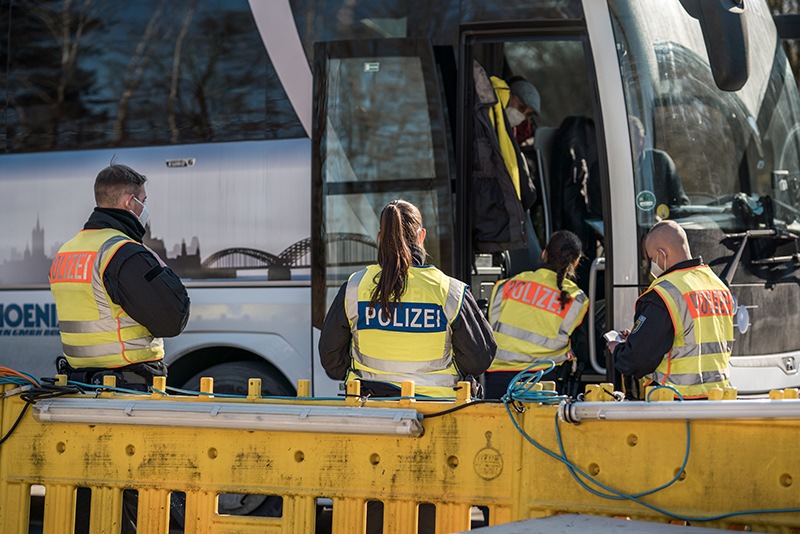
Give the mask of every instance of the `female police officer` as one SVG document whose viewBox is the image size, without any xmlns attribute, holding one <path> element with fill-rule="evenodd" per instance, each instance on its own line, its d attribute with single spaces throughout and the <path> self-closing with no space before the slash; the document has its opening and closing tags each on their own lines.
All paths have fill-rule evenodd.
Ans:
<svg viewBox="0 0 800 534">
<path fill-rule="evenodd" d="M 482 374 L 491 364 L 496 348 L 491 328 L 464 283 L 449 277 L 432 265 L 425 264 L 426 254 L 423 244 L 426 233 L 419 210 L 406 200 L 395 200 L 386 205 L 381 213 L 378 237 L 378 263 L 352 274 L 336 296 L 325 319 L 319 344 L 321 362 L 330 378 L 341 380 L 360 379 L 362 394 L 374 396 L 397 396 L 402 381 L 415 381 L 417 395 L 434 397 L 452 397 L 459 378 Z"/>
<path fill-rule="evenodd" d="M 560 365 L 573 359 L 571 348 L 571 337 L 576 328 L 581 324 L 588 308 L 589 300 L 579 287 L 567 277 L 572 276 L 582 256 L 582 245 L 577 235 L 564 229 L 553 234 L 542 255 L 545 265 L 535 271 L 525 271 L 509 279 L 498 282 L 495 286 L 490 300 L 489 317 L 495 332 L 498 345 L 497 357 L 486 375 L 486 398 L 502 398 L 510 381 L 519 372 L 537 361 L 551 360 L 558 366 L 544 375 L 543 380 L 563 381 Z"/>
</svg>

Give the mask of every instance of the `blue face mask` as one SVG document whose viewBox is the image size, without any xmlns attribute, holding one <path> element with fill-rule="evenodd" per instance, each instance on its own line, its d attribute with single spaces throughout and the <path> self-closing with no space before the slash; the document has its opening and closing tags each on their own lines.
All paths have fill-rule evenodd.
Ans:
<svg viewBox="0 0 800 534">
<path fill-rule="evenodd" d="M 132 211 L 130 212 L 136 216 L 142 226 L 142 227 L 146 227 L 146 225 L 149 220 L 149 211 L 146 204 L 140 201 L 135 197 L 133 199 L 142 206 L 142 211 L 138 216 Z"/>
</svg>

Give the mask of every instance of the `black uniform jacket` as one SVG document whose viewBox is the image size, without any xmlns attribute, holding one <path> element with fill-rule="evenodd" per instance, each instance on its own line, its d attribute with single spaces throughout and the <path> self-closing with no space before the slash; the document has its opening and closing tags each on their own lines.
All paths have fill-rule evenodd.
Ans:
<svg viewBox="0 0 800 534">
<path fill-rule="evenodd" d="M 615 367 L 624 375 L 631 376 L 638 380 L 654 371 L 673 346 L 675 333 L 671 318 L 666 304 L 656 291 L 648 291 L 637 300 L 635 308 L 634 325 L 626 342 L 618 344 L 614 352 Z M 677 270 L 702 265 L 702 258 L 694 258 L 677 264 L 667 270 L 664 274 Z"/>
<path fill-rule="evenodd" d="M 478 306 L 471 292 L 466 290 L 461 310 L 458 316 L 452 323 L 452 342 L 456 367 L 462 375 L 479 376 L 492 364 L 497 347 L 491 327 Z M 336 380 L 345 380 L 351 361 L 350 347 L 352 335 L 344 304 L 347 282 L 340 289 L 331 305 L 324 322 L 318 347 L 322 364 L 329 377 Z M 362 381 L 362 392 L 371 391 L 374 396 L 391 396 L 399 394 L 397 388 L 387 384 L 369 381 Z M 415 265 L 421 265 L 419 258 L 415 253 L 414 261 Z"/>
<path fill-rule="evenodd" d="M 162 267 L 154 255 L 141 244 L 145 231 L 136 217 L 127 211 L 119 209 L 96 207 L 85 224 L 84 229 L 101 229 L 112 228 L 122 232 L 138 243 L 127 243 L 118 250 L 107 265 L 103 279 L 106 290 L 113 301 L 122 307 L 124 311 L 140 324 L 145 326 L 154 337 L 172 337 L 177 335 L 185 328 L 190 312 L 190 300 L 186 290 L 179 277 L 168 267 Z"/>
</svg>

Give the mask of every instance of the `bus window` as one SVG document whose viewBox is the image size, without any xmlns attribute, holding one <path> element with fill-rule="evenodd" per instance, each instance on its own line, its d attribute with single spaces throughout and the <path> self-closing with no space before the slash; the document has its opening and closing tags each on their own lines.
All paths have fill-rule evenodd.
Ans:
<svg viewBox="0 0 800 534">
<path fill-rule="evenodd" d="M 23 152 L 306 137 L 267 55 L 246 0 L 181 3 L 152 0 L 120 3 L 105 0 L 93 2 L 54 2 L 28 3 L 24 9 L 14 9 L 10 40 L 6 152 Z"/>
<path fill-rule="evenodd" d="M 318 266 L 324 259 L 324 271 L 315 271 L 314 290 L 314 325 L 320 327 L 327 308 L 339 287 L 351 273 L 377 261 L 376 244 L 380 213 L 385 203 L 401 197 L 419 206 L 428 234 L 425 245 L 431 260 L 446 272 L 451 269 L 452 218 L 450 200 L 449 154 L 441 90 L 436 77 L 433 52 L 427 40 L 395 40 L 319 43 L 315 50 L 315 71 L 323 74 L 316 81 L 316 108 L 314 149 L 321 166 L 314 166 L 314 205 L 324 207 L 312 211 L 312 227 L 324 232 L 313 253 Z"/>
<path fill-rule="evenodd" d="M 800 175 L 797 124 L 800 119 L 800 102 L 785 55 L 777 40 L 774 26 L 767 10 L 754 2 L 746 14 L 750 41 L 750 77 L 741 89 L 727 93 L 715 85 L 699 24 L 677 3 L 660 2 L 643 5 L 614 0 L 611 12 L 631 130 L 631 156 L 634 161 L 635 214 L 640 238 L 658 219 L 674 219 L 686 230 L 693 255 L 700 257 L 728 282 L 742 312 L 736 315 L 737 334 L 731 359 L 732 381 L 742 391 L 758 392 L 767 384 L 796 384 L 795 355 L 800 343 L 784 326 L 800 320 L 797 262 L 800 209 Z M 641 288 L 649 285 L 647 260 L 642 259 L 639 278 Z"/>
<path fill-rule="evenodd" d="M 537 200 L 529 210 L 523 212 L 535 234 L 535 240 L 528 239 L 527 247 L 493 254 L 493 264 L 501 266 L 501 277 L 512 276 L 522 271 L 538 268 L 541 264 L 541 251 L 553 231 L 568 230 L 577 234 L 583 243 L 585 260 L 581 262 L 577 272 L 577 282 L 585 292 L 589 292 L 594 260 L 604 256 L 603 194 L 604 168 L 597 124 L 599 116 L 591 66 L 588 60 L 589 45 L 580 28 L 576 27 L 571 33 L 521 36 L 510 38 L 475 37 L 469 49 L 472 58 L 502 87 L 498 79 L 512 85 L 521 78 L 533 83 L 540 96 L 540 110 L 510 130 L 526 161 L 528 171 L 537 189 Z M 599 354 L 603 349 L 598 332 L 588 336 L 588 323 L 580 332 L 573 348 L 587 374 L 604 372 L 600 364 L 590 371 L 590 346 L 596 343 Z M 605 317 L 602 311 L 605 297 L 604 280 L 601 273 L 591 297 L 599 314 L 594 319 L 599 332 L 605 325 Z M 477 272 L 473 279 L 473 291 L 481 290 L 480 296 L 485 298 L 492 285 L 486 283 L 482 272 Z M 474 197 L 473 187 L 473 212 L 478 212 L 486 199 Z M 481 243 L 476 252 L 487 246 Z"/>
</svg>

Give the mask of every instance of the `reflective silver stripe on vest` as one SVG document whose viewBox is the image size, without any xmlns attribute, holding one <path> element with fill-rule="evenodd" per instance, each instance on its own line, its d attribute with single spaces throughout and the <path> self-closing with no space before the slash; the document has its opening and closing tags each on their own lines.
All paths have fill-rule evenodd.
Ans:
<svg viewBox="0 0 800 534">
<path fill-rule="evenodd" d="M 498 283 L 494 294 L 494 298 L 491 303 L 490 310 L 489 321 L 493 328 L 496 328 L 502 311 L 502 301 L 503 289 L 510 279 L 506 279 Z"/>
<path fill-rule="evenodd" d="M 123 346 L 119 342 L 95 345 L 81 346 L 62 344 L 65 355 L 72 357 L 84 358 L 106 356 L 123 352 Z M 131 351 L 151 348 L 155 346 L 163 346 L 163 340 L 150 336 L 129 340 L 124 342 L 124 351 Z"/>
<path fill-rule="evenodd" d="M 681 316 L 679 318 L 683 325 L 684 345 L 695 345 L 696 343 L 694 332 L 694 322 L 684 298 L 683 293 L 671 282 L 666 280 L 655 286 L 665 289 L 670 296 L 677 307 Z M 667 304 L 668 311 L 671 308 Z"/>
<path fill-rule="evenodd" d="M 495 359 L 512 362 L 523 363 L 530 365 L 535 362 L 547 359 L 552 361 L 557 364 L 569 360 L 569 352 L 553 357 L 547 356 L 539 356 L 533 357 L 498 348 L 495 357 Z"/>
<path fill-rule="evenodd" d="M 113 323 L 93 321 L 60 321 L 59 326 L 60 330 L 65 333 L 97 333 L 117 331 L 116 320 Z M 136 326 L 140 326 L 131 316 L 122 316 L 118 319 L 122 328 Z"/>
<path fill-rule="evenodd" d="M 359 353 L 358 349 L 359 343 L 357 327 L 358 315 L 358 295 L 360 283 L 368 269 L 364 269 L 353 274 L 347 283 L 345 292 L 346 310 L 351 329 L 352 341 L 352 352 Z"/>
<path fill-rule="evenodd" d="M 467 286 L 462 282 L 453 278 L 450 278 L 448 292 L 444 308 L 444 312 L 450 324 L 455 319 L 460 310 L 463 301 L 462 297 Z M 449 343 L 450 335 L 450 330 L 448 327 L 448 333 L 447 338 Z"/>
<path fill-rule="evenodd" d="M 374 358 L 359 352 L 358 361 L 364 365 L 373 369 L 388 373 L 404 373 L 408 374 L 421 373 L 428 373 L 445 369 L 449 366 L 451 358 L 445 357 L 436 360 L 418 361 L 393 361 Z"/>
<path fill-rule="evenodd" d="M 672 374 L 667 377 L 662 373 L 656 371 L 653 375 L 653 379 L 660 384 L 669 383 L 681 386 L 692 386 L 706 384 L 713 384 L 729 380 L 729 374 L 727 370 L 717 371 L 716 370 L 703 372 L 699 374 L 694 373 L 690 374 Z"/>
<path fill-rule="evenodd" d="M 566 347 L 569 340 L 568 336 L 561 336 L 557 339 L 553 339 L 531 331 L 514 326 L 500 321 L 495 329 L 495 332 L 528 342 L 552 351 L 557 351 Z"/>
<path fill-rule="evenodd" d="M 422 385 L 451 385 L 449 384 L 423 384 L 417 375 L 423 373 L 427 374 L 448 369 L 452 363 L 452 331 L 450 325 L 459 313 L 466 284 L 450 277 L 447 297 L 443 309 L 448 322 L 443 349 L 442 357 L 434 360 L 414 361 L 396 361 L 377 358 L 363 354 L 360 350 L 357 327 L 358 321 L 358 302 L 359 286 L 367 270 L 365 269 L 353 274 L 349 280 L 345 289 L 346 309 L 352 335 L 351 356 L 360 364 L 383 373 L 407 373 Z M 383 374 L 378 374 L 376 380 L 395 381 L 409 380 L 408 376 L 400 380 L 396 380 Z M 372 374 L 359 369 L 362 375 Z M 456 376 L 452 381 L 453 385 L 458 381 Z"/>
<path fill-rule="evenodd" d="M 405 381 L 413 381 L 416 386 L 425 386 L 456 387 L 458 380 L 457 375 L 443 374 L 429 374 L 431 373 L 417 375 L 393 374 L 374 373 L 361 369 L 352 369 L 353 373 L 360 378 L 373 381 L 401 383 Z"/>
<path fill-rule="evenodd" d="M 564 337 L 569 337 L 569 328 L 574 325 L 581 311 L 583 303 L 585 302 L 587 297 L 582 293 L 578 293 L 568 305 L 569 307 L 568 311 L 561 323 L 559 330 L 559 338 Z"/>
<path fill-rule="evenodd" d="M 672 349 L 672 359 L 674 360 L 679 358 L 699 356 L 705 354 L 727 354 L 731 349 L 727 341 L 715 341 L 693 345 L 689 345 L 682 347 L 676 347 Z"/>
<path fill-rule="evenodd" d="M 108 302 L 102 277 L 101 268 L 110 249 L 116 244 L 122 241 L 131 241 L 128 237 L 120 235 L 112 236 L 99 247 L 94 266 L 93 267 L 92 286 L 99 313 L 99 321 L 105 321 L 114 320 L 114 329 L 116 329 L 116 319 L 112 316 L 110 304 Z"/>
</svg>

